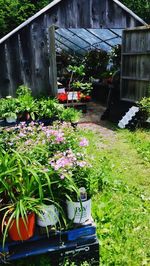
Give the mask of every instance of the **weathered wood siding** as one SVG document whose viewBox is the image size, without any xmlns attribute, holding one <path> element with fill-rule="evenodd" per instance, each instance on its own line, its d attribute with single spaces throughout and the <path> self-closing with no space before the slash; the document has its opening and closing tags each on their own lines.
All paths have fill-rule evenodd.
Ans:
<svg viewBox="0 0 150 266">
<path fill-rule="evenodd" d="M 34 95 L 45 94 L 51 94 L 50 81 L 50 59 L 48 28 L 54 24 L 61 28 L 103 28 L 107 27 L 116 28 L 125 28 L 140 25 L 140 22 L 111 0 L 62 0 L 54 6 L 32 19 L 23 26 L 22 26 L 12 35 L 4 40 L 0 41 L 0 56 L 1 60 L 0 69 L 0 97 L 5 96 L 9 94 L 14 95 L 17 87 L 22 84 L 28 85 L 32 90 Z"/>
<path fill-rule="evenodd" d="M 150 96 L 150 27 L 143 27 L 139 28 L 130 30 L 125 30 L 123 34 L 122 57 L 122 75 L 121 82 L 122 86 L 121 91 L 121 97 L 124 99 L 134 101 L 134 102 L 141 99 L 142 97 L 146 96 Z"/>
</svg>

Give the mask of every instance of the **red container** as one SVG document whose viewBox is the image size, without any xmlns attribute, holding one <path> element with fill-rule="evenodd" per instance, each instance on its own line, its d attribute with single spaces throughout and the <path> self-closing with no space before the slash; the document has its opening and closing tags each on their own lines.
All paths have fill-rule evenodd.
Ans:
<svg viewBox="0 0 150 266">
<path fill-rule="evenodd" d="M 17 227 L 16 220 L 14 219 L 9 229 L 8 233 L 10 238 L 15 241 L 22 240 L 26 240 L 32 237 L 34 233 L 35 225 L 35 215 L 34 213 L 30 213 L 29 215 L 28 213 L 28 220 L 26 221 L 26 225 L 25 225 L 23 220 L 20 216 L 19 222 L 20 236 L 17 229 Z"/>
</svg>

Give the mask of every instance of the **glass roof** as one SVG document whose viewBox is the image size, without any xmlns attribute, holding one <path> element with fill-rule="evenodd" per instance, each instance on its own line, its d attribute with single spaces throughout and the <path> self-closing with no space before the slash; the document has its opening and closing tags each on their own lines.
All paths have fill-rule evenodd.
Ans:
<svg viewBox="0 0 150 266">
<path fill-rule="evenodd" d="M 56 43 L 57 48 L 64 49 L 67 51 L 69 51 L 83 55 L 83 54 L 89 50 L 97 48 L 97 49 L 101 49 L 105 50 L 109 52 L 112 48 L 114 46 L 118 44 L 121 44 L 122 34 L 122 30 L 124 29 L 86 29 L 82 28 L 78 29 L 68 29 L 60 28 L 55 31 L 55 35 Z"/>
</svg>

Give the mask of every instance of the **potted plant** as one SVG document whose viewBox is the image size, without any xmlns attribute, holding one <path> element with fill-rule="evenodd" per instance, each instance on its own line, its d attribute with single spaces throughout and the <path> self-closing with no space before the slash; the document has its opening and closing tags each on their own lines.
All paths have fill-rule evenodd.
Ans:
<svg viewBox="0 0 150 266">
<path fill-rule="evenodd" d="M 6 122 L 11 123 L 15 123 L 17 119 L 17 114 L 19 110 L 18 109 L 18 104 L 19 104 L 17 99 L 10 96 L 6 96 L 6 98 L 3 98 L 0 100 L 1 108 L 0 114 L 1 112 L 1 117 L 6 119 Z"/>
<path fill-rule="evenodd" d="M 17 97 L 17 98 L 19 102 L 19 110 L 18 108 L 19 113 L 18 116 L 20 121 L 36 120 L 35 119 L 38 112 L 38 107 L 37 102 L 33 97 L 31 94 L 32 94 L 31 89 L 26 86 L 22 85 L 17 89 L 16 93 Z"/>
<path fill-rule="evenodd" d="M 48 186 L 51 196 L 50 181 L 48 175 L 43 170 L 43 166 L 33 158 L 34 159 L 28 158 L 25 154 L 10 150 L 8 152 L 2 151 L 0 155 L 0 175 L 1 197 L 3 200 L 0 210 L 2 218 L 2 224 L 3 246 L 6 240 L 7 232 L 12 240 L 25 240 L 33 236 L 35 224 L 35 214 L 41 217 L 41 211 L 42 209 L 44 196 L 42 188 Z"/>
<path fill-rule="evenodd" d="M 75 223 L 78 224 L 82 224 L 89 220 L 90 222 L 91 220 L 91 199 L 89 198 L 87 198 L 87 193 L 85 187 L 80 187 L 79 190 L 80 194 L 78 199 L 74 201 L 70 200 L 67 200 L 67 211 L 69 220 L 71 220 Z"/>
<path fill-rule="evenodd" d="M 64 109 L 60 116 L 60 117 L 63 121 L 70 122 L 73 127 L 76 127 L 78 122 L 79 122 L 79 120 L 81 116 L 81 111 L 79 111 L 73 108 L 67 107 L 69 108 Z"/>
<path fill-rule="evenodd" d="M 46 201 L 46 203 L 42 205 L 42 207 L 40 211 L 40 215 L 37 215 L 37 224 L 38 226 L 47 228 L 48 227 L 54 226 L 58 223 L 59 219 L 59 213 L 58 208 L 54 205 L 56 204 L 48 203 L 48 201 Z"/>
<path fill-rule="evenodd" d="M 68 149 L 62 152 L 57 152 L 53 157 L 50 162 L 51 165 L 55 170 L 56 175 L 60 178 L 59 185 L 61 188 L 59 197 L 61 197 L 61 192 L 66 199 L 68 218 L 75 223 L 83 223 L 91 218 L 91 203 L 90 194 L 91 196 L 90 189 L 90 167 L 85 159 L 86 156 L 84 152 L 82 155 L 81 151 L 84 147 L 88 145 L 88 141 L 84 137 L 79 143 L 75 149 Z M 84 199 L 83 197 L 84 194 Z"/>
<path fill-rule="evenodd" d="M 78 193 L 76 196 L 73 192 L 72 195 L 71 193 L 70 200 L 67 200 L 67 211 L 69 220 L 71 220 L 75 223 L 77 224 L 81 224 L 89 220 L 91 220 L 91 200 L 90 181 L 90 170 L 88 164 L 82 159 L 83 160 L 80 159 L 78 163 L 76 164 L 78 164 L 74 170 L 73 174 L 74 180 L 75 183 L 78 188 Z"/>
<path fill-rule="evenodd" d="M 64 107 L 60 104 L 58 103 L 56 99 L 46 98 L 48 99 L 40 99 L 38 102 L 38 107 L 39 111 L 38 114 L 38 118 L 41 119 L 39 120 L 45 124 L 45 125 L 50 124 L 54 121 L 58 119 L 59 114 L 63 111 Z"/>
<path fill-rule="evenodd" d="M 36 207 L 39 203 L 36 199 L 28 197 L 19 198 L 16 202 L 7 204 L 3 207 L 2 207 L 0 211 L 4 213 L 3 219 L 2 222 L 3 244 L 4 245 L 7 233 L 8 231 L 9 236 L 11 239 L 16 241 L 21 240 L 26 240 L 33 236 L 34 232 L 35 224 L 35 212 L 37 209 Z"/>
</svg>

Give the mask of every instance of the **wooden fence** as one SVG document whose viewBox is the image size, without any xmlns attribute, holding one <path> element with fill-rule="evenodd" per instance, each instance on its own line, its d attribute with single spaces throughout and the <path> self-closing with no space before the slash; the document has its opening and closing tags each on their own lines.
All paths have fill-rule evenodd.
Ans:
<svg viewBox="0 0 150 266">
<path fill-rule="evenodd" d="M 121 82 L 122 86 L 121 91 L 121 99 L 128 100 L 136 102 L 145 96 L 150 97 L 150 27 L 146 27 L 139 27 L 132 29 L 124 30 L 123 36 L 122 51 L 122 65 Z"/>
</svg>

